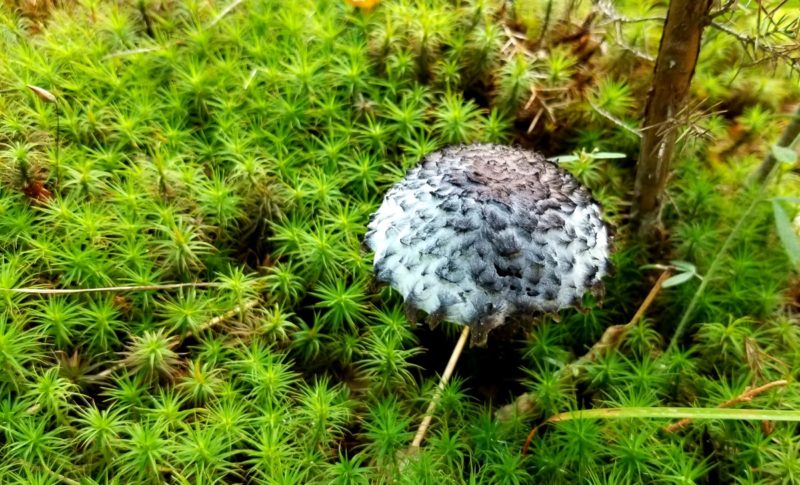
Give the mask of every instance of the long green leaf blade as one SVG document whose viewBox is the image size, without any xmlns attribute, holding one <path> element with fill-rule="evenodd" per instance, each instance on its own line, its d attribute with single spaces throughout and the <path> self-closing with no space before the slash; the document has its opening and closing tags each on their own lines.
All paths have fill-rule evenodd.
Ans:
<svg viewBox="0 0 800 485">
<path fill-rule="evenodd" d="M 788 256 L 795 267 L 800 267 L 800 239 L 794 230 L 790 219 L 783 207 L 779 201 L 773 200 L 772 203 L 776 226 L 778 233 L 780 239 Z"/>
<path fill-rule="evenodd" d="M 800 410 L 747 409 L 713 408 L 667 407 L 632 407 L 628 408 L 600 408 L 567 412 L 549 418 L 548 422 L 555 422 L 579 419 L 620 419 L 643 418 L 676 419 L 685 419 L 752 420 L 759 420 L 800 422 Z"/>
</svg>

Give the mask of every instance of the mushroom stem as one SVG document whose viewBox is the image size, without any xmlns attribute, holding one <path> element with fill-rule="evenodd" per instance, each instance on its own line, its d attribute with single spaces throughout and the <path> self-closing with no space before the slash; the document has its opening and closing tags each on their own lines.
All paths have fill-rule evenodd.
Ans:
<svg viewBox="0 0 800 485">
<path fill-rule="evenodd" d="M 451 355 L 447 365 L 432 399 L 426 411 L 426 413 L 411 444 L 411 452 L 419 448 L 429 427 L 435 410 L 443 390 L 454 370 L 461 353 L 467 341 L 470 331 L 470 327 L 465 325 L 461 333 L 458 341 Z"/>
</svg>

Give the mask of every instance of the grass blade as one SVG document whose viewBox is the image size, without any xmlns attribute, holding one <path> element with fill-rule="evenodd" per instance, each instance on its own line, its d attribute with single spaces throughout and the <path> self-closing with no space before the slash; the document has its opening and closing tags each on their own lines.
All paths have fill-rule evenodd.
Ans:
<svg viewBox="0 0 800 485">
<path fill-rule="evenodd" d="M 758 420 L 800 422 L 800 410 L 748 409 L 704 408 L 681 407 L 631 407 L 627 408 L 601 408 L 566 412 L 551 417 L 545 422 L 552 423 L 577 419 L 639 419 L 643 418 L 658 419 L 680 419 L 684 418 L 693 419 L 744 420 Z"/>
<path fill-rule="evenodd" d="M 790 259 L 794 267 L 800 267 L 800 239 L 793 229 L 792 224 L 786 212 L 779 201 L 773 199 L 772 203 L 775 221 L 778 234 L 786 253 Z"/>
</svg>

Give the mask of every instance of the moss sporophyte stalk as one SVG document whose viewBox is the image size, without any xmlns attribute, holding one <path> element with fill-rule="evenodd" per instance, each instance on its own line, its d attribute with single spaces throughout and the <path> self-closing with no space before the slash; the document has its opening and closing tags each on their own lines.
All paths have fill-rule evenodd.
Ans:
<svg viewBox="0 0 800 485">
<path fill-rule="evenodd" d="M 797 257 L 791 222 L 797 217 L 796 114 L 798 99 L 795 6 L 778 0 L 714 2 L 702 27 L 696 66 L 682 107 L 666 122 L 647 125 L 644 116 L 670 2 L 531 0 L 382 0 L 6 2 L 0 10 L 0 459 L 0 484 L 179 483 L 454 483 L 800 483 L 797 428 L 792 420 L 800 407 Z M 657 200 L 659 230 L 643 238 L 632 206 L 642 137 L 653 131 L 675 137 L 670 169 Z M 477 337 L 493 326 L 485 347 L 468 347 L 463 324 Z M 440 323 L 435 330 L 416 322 L 405 301 Z M 463 348 L 457 363 L 447 366 L 458 342 Z"/>
</svg>

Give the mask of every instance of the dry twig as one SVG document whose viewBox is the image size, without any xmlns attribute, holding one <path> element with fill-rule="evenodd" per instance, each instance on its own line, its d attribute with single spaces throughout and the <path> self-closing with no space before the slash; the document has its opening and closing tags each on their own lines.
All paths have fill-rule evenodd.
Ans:
<svg viewBox="0 0 800 485">
<path fill-rule="evenodd" d="M 244 0 L 235 0 L 229 4 L 205 27 L 210 28 L 214 26 L 233 10 L 241 4 Z"/>
<path fill-rule="evenodd" d="M 733 11 L 736 4 L 739 0 L 727 0 L 724 5 L 720 6 L 717 10 L 709 13 L 707 17 L 710 20 L 730 12 Z"/>
<path fill-rule="evenodd" d="M 454 370 L 456 364 L 469 336 L 470 327 L 465 325 L 450 358 L 432 399 L 427 409 L 424 417 L 413 440 L 409 451 L 412 452 L 419 448 L 425 436 L 427 430 L 430 425 L 433 415 L 443 390 Z"/>
<path fill-rule="evenodd" d="M 663 16 L 637 17 L 634 18 L 625 16 L 621 14 L 617 11 L 609 0 L 600 0 L 595 2 L 595 6 L 606 19 L 605 24 L 610 23 L 624 24 L 650 22 L 664 22 L 666 18 Z"/>
<path fill-rule="evenodd" d="M 771 45 L 765 42 L 760 38 L 752 37 L 737 31 L 719 22 L 713 21 L 708 25 L 733 37 L 746 47 L 752 48 L 754 52 L 759 51 L 766 55 L 766 59 L 755 59 L 756 64 L 767 60 L 775 60 L 779 59 L 785 62 L 788 67 L 795 71 L 800 70 L 800 58 L 792 57 L 791 54 L 795 52 L 800 52 L 800 44 L 794 43 L 779 45 Z"/>
<path fill-rule="evenodd" d="M 102 58 L 105 60 L 158 51 L 168 48 L 168 45 L 159 45 L 157 46 L 136 48 L 110 53 Z M 234 0 L 229 4 L 215 17 L 205 26 L 206 30 L 212 28 L 237 7 L 245 0 Z M 177 45 L 181 43 L 176 42 L 172 45 Z"/>
<path fill-rule="evenodd" d="M 635 326 L 649 308 L 660 291 L 664 282 L 671 276 L 671 269 L 667 268 L 660 276 L 630 321 L 623 325 L 615 325 L 607 328 L 599 341 L 594 344 L 586 354 L 559 370 L 557 377 L 558 382 L 568 381 L 577 377 L 585 365 L 595 361 L 608 351 L 617 347 L 627 332 Z M 514 402 L 499 409 L 495 414 L 497 419 L 505 421 L 510 419 L 516 415 L 525 414 L 531 411 L 535 404 L 535 396 L 527 393 L 518 397 Z"/>
<path fill-rule="evenodd" d="M 174 348 L 180 344 L 188 337 L 212 328 L 229 319 L 241 313 L 249 310 L 255 307 L 259 302 L 259 300 L 250 300 L 243 305 L 238 306 L 227 312 L 219 316 L 213 318 L 207 322 L 199 326 L 196 331 L 188 331 L 182 336 L 174 336 L 170 337 L 170 349 Z M 118 370 L 127 367 L 129 363 L 128 359 L 122 359 L 110 367 L 92 376 L 85 378 L 89 381 L 98 381 L 107 377 Z"/>
<path fill-rule="evenodd" d="M 166 46 L 155 46 L 151 47 L 144 47 L 126 50 L 110 53 L 103 57 L 103 60 L 107 60 L 120 57 L 123 57 L 162 50 L 166 48 Z"/>
<path fill-rule="evenodd" d="M 593 109 L 595 111 L 604 118 L 610 121 L 614 124 L 637 137 L 637 138 L 641 138 L 642 136 L 641 132 L 629 126 L 621 120 L 618 119 L 612 115 L 595 104 L 591 99 L 587 98 L 588 102 Z"/>
</svg>

